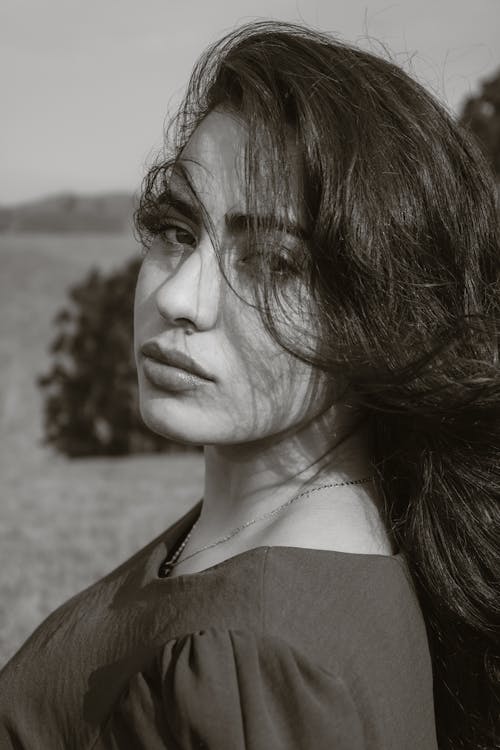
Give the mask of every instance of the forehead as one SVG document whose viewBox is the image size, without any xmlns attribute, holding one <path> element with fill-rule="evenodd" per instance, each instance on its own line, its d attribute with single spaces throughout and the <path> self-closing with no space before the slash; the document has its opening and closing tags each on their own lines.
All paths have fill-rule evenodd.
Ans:
<svg viewBox="0 0 500 750">
<path fill-rule="evenodd" d="M 257 211 L 273 209 L 281 214 L 296 216 L 299 203 L 297 160 L 292 146 L 286 148 L 290 156 L 288 169 L 277 170 L 272 148 L 262 139 L 252 145 L 251 166 L 249 159 L 249 135 L 247 126 L 237 115 L 221 110 L 214 110 L 206 116 L 194 131 L 182 152 L 170 180 L 171 189 L 184 189 L 188 183 L 209 211 L 220 209 L 229 210 L 248 208 L 249 201 Z M 248 186 L 252 195 L 248 196 Z"/>
<path fill-rule="evenodd" d="M 245 193 L 244 167 L 248 138 L 245 126 L 231 114 L 215 111 L 207 116 L 194 131 L 182 152 L 176 168 L 172 174 L 171 185 L 181 187 L 188 180 L 204 203 L 207 197 L 212 199 L 232 196 L 235 201 L 241 200 Z"/>
</svg>

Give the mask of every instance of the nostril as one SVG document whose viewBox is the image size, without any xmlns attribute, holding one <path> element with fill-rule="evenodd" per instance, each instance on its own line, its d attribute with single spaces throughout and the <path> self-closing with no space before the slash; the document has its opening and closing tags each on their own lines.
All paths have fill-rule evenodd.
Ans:
<svg viewBox="0 0 500 750">
<path fill-rule="evenodd" d="M 187 319 L 182 318 L 178 318 L 175 323 L 179 323 L 179 327 L 183 327 L 185 330 L 185 334 L 187 335 L 191 335 L 194 333 L 193 329 L 194 327 L 192 323 Z"/>
</svg>

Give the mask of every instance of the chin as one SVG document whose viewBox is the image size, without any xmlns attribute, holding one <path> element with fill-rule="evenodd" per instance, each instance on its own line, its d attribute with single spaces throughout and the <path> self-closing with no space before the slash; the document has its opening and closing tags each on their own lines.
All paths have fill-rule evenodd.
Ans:
<svg viewBox="0 0 500 750">
<path fill-rule="evenodd" d="M 152 431 L 168 440 L 187 445 L 203 445 L 205 436 L 200 429 L 200 421 L 199 414 L 195 415 L 194 420 L 190 420 L 183 407 L 177 408 L 159 397 L 140 397 L 140 414 L 145 425 Z M 211 433 L 209 437 L 214 437 Z"/>
</svg>

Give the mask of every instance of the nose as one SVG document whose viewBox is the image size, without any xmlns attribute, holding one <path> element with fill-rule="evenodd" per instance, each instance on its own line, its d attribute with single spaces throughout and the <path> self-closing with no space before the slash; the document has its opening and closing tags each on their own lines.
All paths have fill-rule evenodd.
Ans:
<svg viewBox="0 0 500 750">
<path fill-rule="evenodd" d="M 180 324 L 184 326 L 187 320 L 199 330 L 208 329 L 215 325 L 219 311 L 220 283 L 220 271 L 216 255 L 209 239 L 207 237 L 203 242 L 199 242 L 196 247 L 187 257 L 180 261 L 176 269 L 165 278 L 157 289 L 156 294 L 156 305 L 162 317 L 172 326 Z"/>
</svg>

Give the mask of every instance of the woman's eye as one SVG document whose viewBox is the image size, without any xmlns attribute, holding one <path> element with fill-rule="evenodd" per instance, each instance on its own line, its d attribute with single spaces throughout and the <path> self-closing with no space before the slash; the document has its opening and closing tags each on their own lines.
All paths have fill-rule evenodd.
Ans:
<svg viewBox="0 0 500 750">
<path fill-rule="evenodd" d="M 272 268 L 281 275 L 291 275 L 297 272 L 298 270 L 295 264 L 291 263 L 288 259 L 282 256 L 278 256 L 272 264 Z"/>
<path fill-rule="evenodd" d="M 196 243 L 196 239 L 192 233 L 181 225 L 171 223 L 169 224 L 165 224 L 158 233 L 162 239 L 172 245 L 183 245 L 194 246 Z"/>
<path fill-rule="evenodd" d="M 299 271 L 295 263 L 291 261 L 284 255 L 271 255 L 271 257 L 261 253 L 256 253 L 252 255 L 247 255 L 240 260 L 243 265 L 257 268 L 261 262 L 270 263 L 271 271 L 278 276 L 285 277 L 296 275 Z"/>
</svg>

